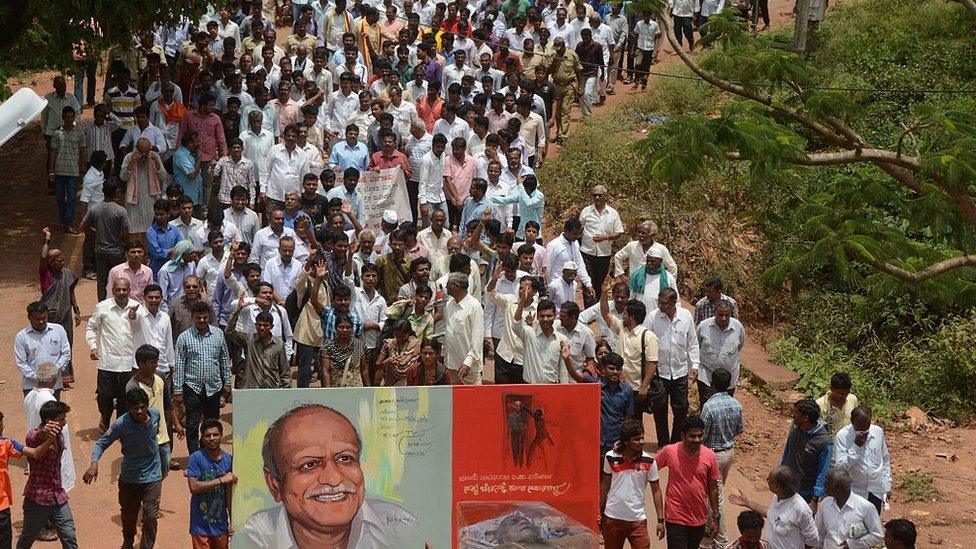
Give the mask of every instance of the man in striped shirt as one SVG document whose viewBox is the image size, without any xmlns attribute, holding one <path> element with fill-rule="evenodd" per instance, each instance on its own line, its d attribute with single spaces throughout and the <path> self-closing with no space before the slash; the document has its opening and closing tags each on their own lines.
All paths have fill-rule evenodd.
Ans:
<svg viewBox="0 0 976 549">
<path fill-rule="evenodd" d="M 123 155 L 120 150 L 120 144 L 127 130 L 135 126 L 135 108 L 141 104 L 139 92 L 132 84 L 130 70 L 124 66 L 115 71 L 116 85 L 109 89 L 106 94 L 111 111 L 109 118 L 118 126 L 112 133 L 112 145 L 114 153 L 112 157 L 122 157 Z M 112 172 L 117 178 L 120 163 L 116 163 Z"/>
</svg>

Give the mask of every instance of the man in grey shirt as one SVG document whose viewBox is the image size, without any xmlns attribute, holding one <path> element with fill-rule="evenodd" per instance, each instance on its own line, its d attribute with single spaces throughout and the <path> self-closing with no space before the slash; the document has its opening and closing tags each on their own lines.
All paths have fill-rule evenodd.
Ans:
<svg viewBox="0 0 976 549">
<path fill-rule="evenodd" d="M 128 216 L 125 208 L 116 202 L 119 186 L 106 184 L 103 189 L 105 201 L 90 207 L 83 220 L 81 227 L 83 231 L 94 230 L 96 261 L 97 283 L 97 292 L 98 300 L 103 302 L 107 297 L 107 284 L 109 271 L 115 266 L 121 264 L 124 260 L 124 248 L 123 243 L 129 232 Z"/>
</svg>

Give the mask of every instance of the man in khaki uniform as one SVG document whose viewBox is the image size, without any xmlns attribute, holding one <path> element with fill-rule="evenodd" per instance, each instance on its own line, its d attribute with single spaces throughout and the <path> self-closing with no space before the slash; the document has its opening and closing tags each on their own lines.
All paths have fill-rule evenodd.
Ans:
<svg viewBox="0 0 976 549">
<path fill-rule="evenodd" d="M 567 49 L 565 41 L 562 37 L 558 37 L 553 41 L 554 54 L 550 69 L 556 91 L 555 101 L 558 105 L 553 108 L 556 119 L 557 131 L 557 141 L 561 144 L 567 134 L 570 123 L 572 107 L 578 95 L 581 77 L 582 65 L 578 55 L 573 51 Z"/>
</svg>

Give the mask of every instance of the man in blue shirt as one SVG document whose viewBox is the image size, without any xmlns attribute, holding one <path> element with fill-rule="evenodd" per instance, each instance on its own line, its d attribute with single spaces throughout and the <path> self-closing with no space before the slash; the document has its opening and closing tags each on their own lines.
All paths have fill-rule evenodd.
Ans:
<svg viewBox="0 0 976 549">
<path fill-rule="evenodd" d="M 601 383 L 601 454 L 605 454 L 614 447 L 615 442 L 619 439 L 620 430 L 626 417 L 637 417 L 635 410 L 635 399 L 633 390 L 628 383 L 620 383 L 623 364 L 623 358 L 617 354 L 612 352 L 605 355 L 600 366 L 602 377 L 597 378 L 566 365 L 570 378 L 579 383 Z"/>
<path fill-rule="evenodd" d="M 329 159 L 329 166 L 334 169 L 344 172 L 349 168 L 355 168 L 361 171 L 366 171 L 369 163 L 369 152 L 366 144 L 359 141 L 359 137 L 360 129 L 354 124 L 348 124 L 345 129 L 345 140 L 334 145 Z"/>
<path fill-rule="evenodd" d="M 493 205 L 501 205 L 518 203 L 519 225 L 516 231 L 516 237 L 524 240 L 525 225 L 530 221 L 535 221 L 541 228 L 545 204 L 544 194 L 538 188 L 538 181 L 535 175 L 530 174 L 524 176 L 520 184 L 516 185 L 514 194 L 501 197 L 497 196 L 489 198 Z"/>
<path fill-rule="evenodd" d="M 237 478 L 232 472 L 232 456 L 221 450 L 220 445 L 223 434 L 223 426 L 219 419 L 208 418 L 201 423 L 200 430 L 201 449 L 193 453 L 189 458 L 186 474 L 189 489 L 191 493 L 189 531 L 195 547 L 228 547 L 229 531 L 230 486 L 237 482 Z"/>
<path fill-rule="evenodd" d="M 170 225 L 168 215 L 170 205 L 168 199 L 157 199 L 154 204 L 154 221 L 148 230 L 146 236 L 150 261 L 149 265 L 155 277 L 162 266 L 168 260 L 173 249 L 182 238 L 182 234 L 177 228 Z"/>
<path fill-rule="evenodd" d="M 155 543 L 162 478 L 161 465 L 158 447 L 158 432 L 160 424 L 160 416 L 158 410 L 149 408 L 149 397 L 142 388 L 127 390 L 128 412 L 116 420 L 109 429 L 94 445 L 91 457 L 91 463 L 83 478 L 86 485 L 96 481 L 98 474 L 98 461 L 106 450 L 118 439 L 122 443 L 122 462 L 118 483 L 123 539 L 122 547 L 134 547 L 137 516 L 142 508 L 142 547 L 152 547 Z"/>
<path fill-rule="evenodd" d="M 365 168 L 349 167 L 344 169 L 342 186 L 336 186 L 329 190 L 326 196 L 329 199 L 338 198 L 345 204 L 349 204 L 352 208 L 352 214 L 359 220 L 364 220 L 365 216 L 365 210 L 363 200 L 361 195 L 357 190 L 361 171 L 365 171 Z"/>
</svg>

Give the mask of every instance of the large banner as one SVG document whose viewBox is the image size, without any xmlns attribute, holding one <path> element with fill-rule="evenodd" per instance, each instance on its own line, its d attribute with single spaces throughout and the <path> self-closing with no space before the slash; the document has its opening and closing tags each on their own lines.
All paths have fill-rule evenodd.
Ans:
<svg viewBox="0 0 976 549">
<path fill-rule="evenodd" d="M 390 209 L 396 211 L 400 222 L 413 220 L 403 172 L 401 168 L 397 167 L 374 171 L 361 172 L 358 189 L 361 194 L 365 208 L 365 219 L 360 221 L 364 228 L 376 231 L 380 230 L 380 223 L 384 210 Z"/>
<path fill-rule="evenodd" d="M 560 547 L 594 547 L 599 495 L 599 386 L 595 384 L 460 387 L 410 387 L 327 389 L 237 390 L 234 395 L 234 471 L 239 479 L 234 491 L 232 547 L 313 549 L 337 545 L 360 549 L 482 547 L 501 545 L 507 536 L 539 536 L 539 540 L 561 538 Z"/>
</svg>

